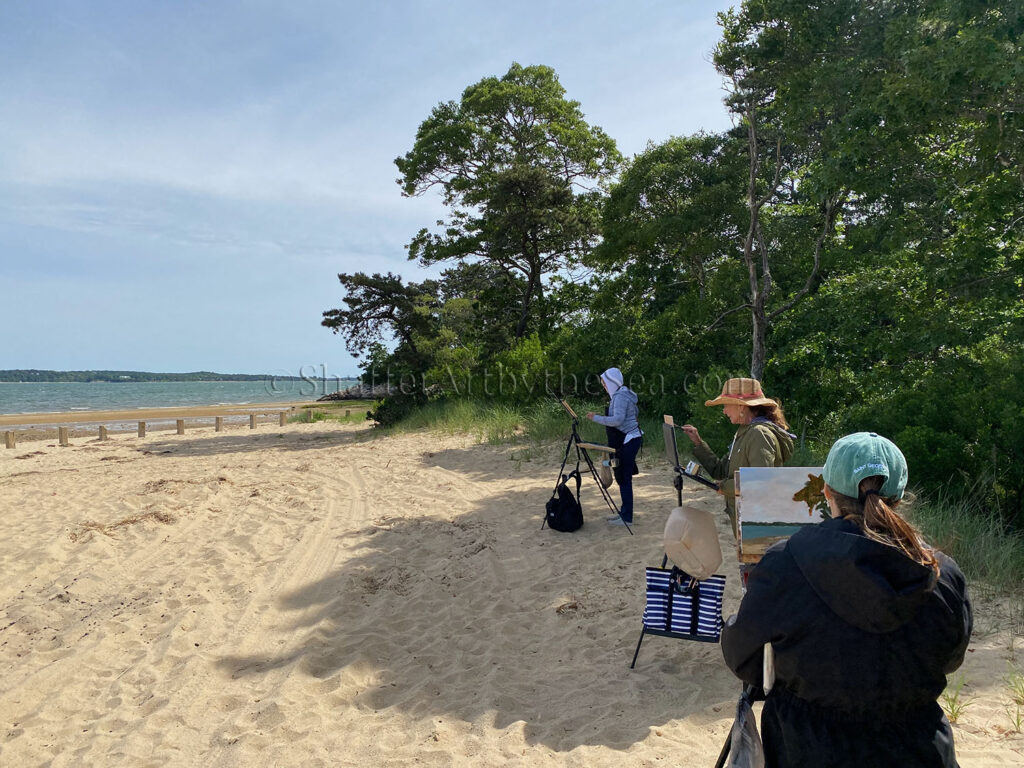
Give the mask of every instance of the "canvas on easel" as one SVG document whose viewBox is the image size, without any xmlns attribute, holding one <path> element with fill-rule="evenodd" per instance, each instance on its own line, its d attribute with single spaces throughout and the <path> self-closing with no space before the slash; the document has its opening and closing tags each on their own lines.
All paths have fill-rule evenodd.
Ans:
<svg viewBox="0 0 1024 768">
<path fill-rule="evenodd" d="M 740 563 L 757 563 L 772 544 L 790 537 L 804 526 L 817 524 L 830 517 L 823 493 L 822 467 L 744 467 L 737 471 L 735 484 L 737 496 L 736 503 L 739 532 L 738 549 Z"/>
</svg>

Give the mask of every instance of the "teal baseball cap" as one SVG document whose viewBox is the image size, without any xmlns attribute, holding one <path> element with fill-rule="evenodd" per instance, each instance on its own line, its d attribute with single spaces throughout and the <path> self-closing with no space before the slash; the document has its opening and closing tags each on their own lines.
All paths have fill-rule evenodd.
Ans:
<svg viewBox="0 0 1024 768">
<path fill-rule="evenodd" d="M 886 479 L 879 492 L 881 496 L 893 499 L 902 499 L 908 478 L 906 459 L 898 447 L 891 441 L 873 432 L 859 432 L 842 437 L 833 444 L 826 460 L 823 472 L 824 482 L 831 488 L 841 494 L 855 499 L 859 498 L 859 484 L 864 478 L 880 475 Z"/>
</svg>

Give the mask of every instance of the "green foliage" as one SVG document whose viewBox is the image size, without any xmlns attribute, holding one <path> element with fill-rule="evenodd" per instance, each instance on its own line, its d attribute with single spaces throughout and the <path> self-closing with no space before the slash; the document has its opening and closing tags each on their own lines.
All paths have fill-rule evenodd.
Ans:
<svg viewBox="0 0 1024 768">
<path fill-rule="evenodd" d="M 607 270 L 624 269 L 616 285 L 616 297 L 629 303 L 639 302 L 647 313 L 663 311 L 684 297 L 688 302 L 708 302 L 708 272 L 718 269 L 734 250 L 737 233 L 745 218 L 740 185 L 736 183 L 745 171 L 740 144 L 728 136 L 700 134 L 692 137 L 671 139 L 659 145 L 650 144 L 645 151 L 626 163 L 620 179 L 611 189 L 604 205 L 602 220 L 603 239 L 586 261 Z"/>
<path fill-rule="evenodd" d="M 603 392 L 589 387 L 600 370 L 617 365 L 639 395 L 649 447 L 660 438 L 662 412 L 695 424 L 716 451 L 724 451 L 735 430 L 718 410 L 703 406 L 729 376 L 747 375 L 762 341 L 764 390 L 781 400 L 802 447 L 790 463 L 819 466 L 833 440 L 853 430 L 875 430 L 897 441 L 909 459 L 912 483 L 936 499 L 972 497 L 973 504 L 928 503 L 920 513 L 924 525 L 979 577 L 999 582 L 1020 565 L 1017 540 L 1005 532 L 1024 525 L 1024 289 L 1024 68 L 1020 45 L 1024 16 L 1016 0 L 969 3 L 951 0 L 836 0 L 811 6 L 784 0 L 748 0 L 724 16 L 714 63 L 731 83 L 726 105 L 736 116 L 736 130 L 652 143 L 610 178 L 619 160 L 611 139 L 587 123 L 549 68 L 512 66 L 507 74 L 471 85 L 457 102 L 441 103 L 421 125 L 412 150 L 397 161 L 405 195 L 439 188 L 450 211 L 446 222 L 413 238 L 409 255 L 425 264 L 444 261 L 453 265 L 437 280 L 409 284 L 390 275 L 348 276 L 348 313 L 331 315 L 364 357 L 364 380 L 376 369 L 421 382 L 417 394 L 392 394 L 379 409 L 387 424 L 425 405 L 435 420 L 488 424 L 479 433 L 497 438 L 563 434 L 565 418 L 544 393 L 549 387 L 579 408 L 604 406 Z M 493 413 L 453 402 L 490 393 Z M 397 342 L 392 352 L 373 345 L 390 334 Z"/>
<path fill-rule="evenodd" d="M 412 394 L 405 394 L 399 392 L 382 398 L 368 414 L 368 418 L 374 421 L 382 427 L 388 427 L 393 426 L 408 418 L 427 403 L 425 397 Z"/>
<path fill-rule="evenodd" d="M 611 175 L 620 159 L 614 142 L 599 128 L 586 124 L 579 103 L 568 99 L 552 68 L 514 64 L 502 78 L 488 77 L 466 89 L 460 101 L 440 103 L 420 126 L 413 149 L 396 160 L 404 195 L 418 195 L 439 186 L 451 215 L 438 234 L 423 228 L 409 244 L 409 257 L 425 265 L 450 260 L 486 263 L 505 274 L 503 304 L 515 303 L 519 311 L 512 333 L 517 340 L 532 331 L 546 333 L 544 290 L 551 275 L 577 261 L 595 242 L 598 232 L 598 196 L 594 188 Z"/>
<path fill-rule="evenodd" d="M 513 343 L 510 349 L 496 355 L 493 359 L 494 374 L 497 378 L 497 386 L 492 390 L 495 396 L 501 399 L 517 401 L 529 400 L 545 394 L 545 389 L 551 385 L 546 379 L 546 374 L 549 370 L 549 361 L 537 333 Z"/>
</svg>

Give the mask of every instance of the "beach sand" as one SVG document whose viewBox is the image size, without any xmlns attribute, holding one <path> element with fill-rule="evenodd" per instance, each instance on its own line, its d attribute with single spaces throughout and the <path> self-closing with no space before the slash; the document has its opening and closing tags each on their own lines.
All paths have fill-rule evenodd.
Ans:
<svg viewBox="0 0 1024 768">
<path fill-rule="evenodd" d="M 560 458 L 560 447 L 484 446 L 468 436 L 420 433 L 372 438 L 364 425 L 298 424 L 228 430 L 73 440 L 69 449 L 32 444 L 0 452 L 0 498 L 4 533 L 0 546 L 0 766 L 336 766 L 341 765 L 712 766 L 731 723 L 739 683 L 724 666 L 718 646 L 654 637 L 645 639 L 635 671 L 628 667 L 640 632 L 644 566 L 659 564 L 662 526 L 676 495 L 666 468 L 647 459 L 637 480 L 637 535 L 604 524 L 605 510 L 593 481 L 583 487 L 585 527 L 574 535 L 541 530 L 541 516 Z M 964 767 L 1021 765 L 1024 737 L 1009 731 L 1004 682 L 1014 642 L 997 603 L 978 604 L 979 628 L 963 669 L 971 701 L 954 730 Z M 718 515 L 728 583 L 726 614 L 739 602 L 738 572 L 724 515 Z M 686 501 L 718 511 L 720 501 L 706 491 L 687 488 Z"/>
</svg>

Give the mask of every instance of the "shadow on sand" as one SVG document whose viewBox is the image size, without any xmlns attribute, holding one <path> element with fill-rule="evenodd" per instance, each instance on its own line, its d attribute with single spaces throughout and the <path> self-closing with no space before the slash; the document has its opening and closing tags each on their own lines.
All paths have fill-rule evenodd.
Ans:
<svg viewBox="0 0 1024 768">
<path fill-rule="evenodd" d="M 662 521 L 651 516 L 635 537 L 603 523 L 606 512 L 594 488 L 584 500 L 588 523 L 574 535 L 541 530 L 541 513 L 556 466 L 541 463 L 535 476 L 513 468 L 506 451 L 478 447 L 425 453 L 417 469 L 442 470 L 430 483 L 405 488 L 409 505 L 415 500 L 449 515 L 460 484 L 446 490 L 443 473 L 459 471 L 497 491 L 485 497 L 459 500 L 458 513 L 446 519 L 392 515 L 372 508 L 373 523 L 339 538 L 350 555 L 338 569 L 280 598 L 272 608 L 288 626 L 285 645 L 278 655 L 225 657 L 218 666 L 231 677 L 263 675 L 288 666 L 327 683 L 336 706 L 378 711 L 393 708 L 415 718 L 456 718 L 472 723 L 482 719 L 500 730 L 521 721 L 527 741 L 564 752 L 585 744 L 623 749 L 650 736 L 651 729 L 685 717 L 723 734 L 740 686 L 722 662 L 718 646 L 653 637 L 646 639 L 635 671 L 628 668 L 639 634 L 644 598 L 644 564 L 657 563 Z"/>
</svg>

